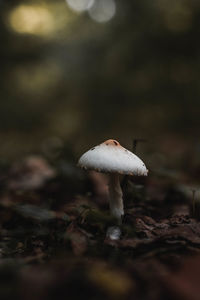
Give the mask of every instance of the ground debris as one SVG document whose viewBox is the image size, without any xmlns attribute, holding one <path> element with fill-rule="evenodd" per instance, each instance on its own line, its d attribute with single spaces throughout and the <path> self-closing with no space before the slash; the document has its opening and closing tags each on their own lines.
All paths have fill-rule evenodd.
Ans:
<svg viewBox="0 0 200 300">
<path fill-rule="evenodd" d="M 199 290 L 196 280 L 192 282 L 183 272 L 191 273 L 194 268 L 194 275 L 199 276 L 198 272 L 200 249 L 200 224 L 196 215 L 191 214 L 190 201 L 181 201 L 181 193 L 176 194 L 175 188 L 169 193 L 167 184 L 162 186 L 162 197 L 153 199 L 145 198 L 145 187 L 135 189 L 133 185 L 129 185 L 128 200 L 122 224 L 115 224 L 116 220 L 110 216 L 106 199 L 106 181 L 103 177 L 103 191 L 101 191 L 102 177 L 91 174 L 85 182 L 80 175 L 79 181 L 69 178 L 71 173 L 63 173 L 51 178 L 51 183 L 45 180 L 35 185 L 35 175 L 26 181 L 27 171 L 22 169 L 19 177 L 15 177 L 16 188 L 10 185 L 14 178 L 10 177 L 0 193 L 0 274 L 4 280 L 4 287 L 12 287 L 19 299 L 43 300 L 66 299 L 95 299 L 116 300 L 120 299 L 151 300 L 170 299 L 196 300 L 195 295 Z M 197 257 L 195 262 L 191 261 L 191 271 L 189 256 Z M 147 185 L 150 191 L 151 180 Z M 3 290 L 0 284 L 0 297 Z M 133 200 L 136 192 L 136 201 Z M 82 189 L 82 193 L 76 193 Z M 176 196 L 174 201 L 171 197 Z M 185 289 L 181 290 L 183 284 Z"/>
</svg>

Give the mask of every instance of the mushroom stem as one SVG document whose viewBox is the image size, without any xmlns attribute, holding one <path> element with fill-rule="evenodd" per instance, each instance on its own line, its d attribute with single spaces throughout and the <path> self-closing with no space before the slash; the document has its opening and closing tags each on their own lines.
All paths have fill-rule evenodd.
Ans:
<svg viewBox="0 0 200 300">
<path fill-rule="evenodd" d="M 123 196 L 122 190 L 120 185 L 119 174 L 113 173 L 112 172 L 109 176 L 109 202 L 111 215 L 115 217 L 117 220 L 121 221 L 121 216 L 124 215 L 123 201 L 122 194 Z"/>
</svg>

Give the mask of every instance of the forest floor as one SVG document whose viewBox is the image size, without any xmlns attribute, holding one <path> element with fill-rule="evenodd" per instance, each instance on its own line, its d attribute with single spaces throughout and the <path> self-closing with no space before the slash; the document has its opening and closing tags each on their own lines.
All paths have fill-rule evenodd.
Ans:
<svg viewBox="0 0 200 300">
<path fill-rule="evenodd" d="M 169 299 L 196 300 L 200 298 L 200 228 L 198 203 L 194 203 L 191 192 L 185 193 L 183 188 L 177 181 L 162 174 L 151 175 L 146 179 L 137 179 L 127 178 L 123 183 L 125 213 L 121 227 L 122 235 L 119 240 L 112 240 L 106 237 L 106 229 L 114 223 L 109 214 L 106 192 L 107 187 L 106 178 L 94 173 L 84 173 L 69 163 L 62 162 L 57 169 L 52 167 L 41 157 L 30 157 L 22 162 L 14 163 L 10 168 L 2 168 L 0 172 L 0 224 L 1 228 L 0 255 L 0 299 L 27 299 L 32 300 L 77 299 L 104 299 L 165 300 Z"/>
</svg>

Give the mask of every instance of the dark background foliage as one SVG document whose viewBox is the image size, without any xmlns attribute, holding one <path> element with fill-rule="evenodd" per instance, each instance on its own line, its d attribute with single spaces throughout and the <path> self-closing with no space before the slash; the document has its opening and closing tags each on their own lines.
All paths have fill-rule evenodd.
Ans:
<svg viewBox="0 0 200 300">
<path fill-rule="evenodd" d="M 108 138 L 117 138 L 126 146 L 131 148 L 133 138 L 147 138 L 149 143 L 140 151 L 160 152 L 176 164 L 178 158 L 182 163 L 189 154 L 196 156 L 199 151 L 199 70 L 199 25 L 200 5 L 198 1 L 190 0 L 168 1 L 164 0 L 142 1 L 116 1 L 116 10 L 114 16 L 107 22 L 97 22 L 91 18 L 87 12 L 79 13 L 72 11 L 64 0 L 52 1 L 1 1 L 1 53 L 0 57 L 2 79 L 0 83 L 1 96 L 0 113 L 1 158 L 11 157 L 33 151 L 40 151 L 49 143 L 56 147 L 66 145 L 78 156 L 85 149 Z"/>
</svg>

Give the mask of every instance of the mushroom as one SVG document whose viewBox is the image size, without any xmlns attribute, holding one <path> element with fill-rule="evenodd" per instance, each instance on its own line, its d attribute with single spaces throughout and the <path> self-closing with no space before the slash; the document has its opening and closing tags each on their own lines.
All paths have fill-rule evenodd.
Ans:
<svg viewBox="0 0 200 300">
<path fill-rule="evenodd" d="M 124 210 L 122 194 L 122 190 L 120 184 L 120 174 L 126 175 L 139 176 L 147 176 L 148 171 L 143 161 L 134 154 L 120 145 L 118 141 L 110 139 L 92 148 L 83 154 L 80 158 L 78 162 L 78 166 L 88 170 L 93 170 L 109 174 L 109 202 L 111 215 L 115 217 L 121 223 L 121 218 L 124 214 Z"/>
</svg>

